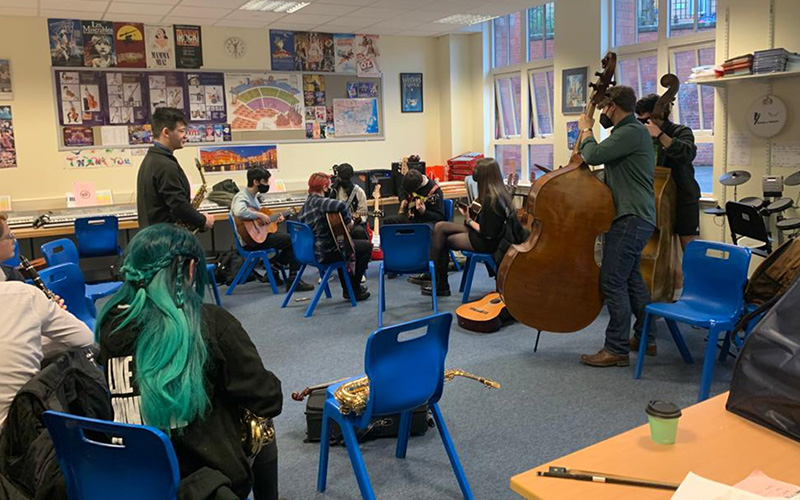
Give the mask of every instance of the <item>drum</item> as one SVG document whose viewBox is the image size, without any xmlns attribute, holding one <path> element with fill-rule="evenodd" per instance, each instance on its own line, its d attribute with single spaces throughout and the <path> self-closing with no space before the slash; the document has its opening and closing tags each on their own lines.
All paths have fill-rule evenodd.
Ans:
<svg viewBox="0 0 800 500">
<path fill-rule="evenodd" d="M 704 213 L 708 215 L 717 216 L 725 216 L 726 212 L 724 208 L 718 207 L 714 207 L 716 208 L 712 208 L 704 209 Z"/>
<path fill-rule="evenodd" d="M 783 197 L 774 201 L 768 205 L 765 210 L 767 214 L 772 214 L 781 212 L 793 206 L 793 202 L 792 198 Z"/>
<path fill-rule="evenodd" d="M 779 230 L 784 231 L 788 231 L 798 229 L 800 229 L 800 218 L 788 218 L 790 219 L 785 219 L 777 222 L 776 225 Z"/>
<path fill-rule="evenodd" d="M 739 203 L 757 208 L 761 208 L 764 204 L 764 200 L 761 198 L 752 196 L 750 197 L 746 197 L 740 200 L 739 199 Z"/>
</svg>

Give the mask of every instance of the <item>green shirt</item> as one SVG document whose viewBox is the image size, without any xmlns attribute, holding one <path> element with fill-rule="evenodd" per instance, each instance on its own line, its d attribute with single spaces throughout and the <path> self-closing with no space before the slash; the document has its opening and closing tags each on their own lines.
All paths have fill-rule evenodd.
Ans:
<svg viewBox="0 0 800 500">
<path fill-rule="evenodd" d="M 645 127 L 631 114 L 619 122 L 612 130 L 611 135 L 599 144 L 592 136 L 586 139 L 581 143 L 580 152 L 587 164 L 592 165 L 605 164 L 605 182 L 611 189 L 616 209 L 616 218 L 633 214 L 656 226 L 656 217 L 654 195 L 654 173 L 655 157 L 652 139 Z"/>
</svg>

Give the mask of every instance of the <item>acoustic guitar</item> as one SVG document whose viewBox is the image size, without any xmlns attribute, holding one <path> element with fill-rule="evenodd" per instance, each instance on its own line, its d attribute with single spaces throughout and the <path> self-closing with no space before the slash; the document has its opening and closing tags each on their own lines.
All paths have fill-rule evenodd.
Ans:
<svg viewBox="0 0 800 500">
<path fill-rule="evenodd" d="M 326 217 L 329 229 L 343 259 L 347 261 L 350 256 L 355 254 L 355 248 L 350 234 L 348 228 L 339 212 L 326 212 Z"/>
<path fill-rule="evenodd" d="M 510 318 L 504 302 L 499 293 L 494 292 L 489 294 L 477 301 L 461 305 L 456 311 L 458 325 L 465 329 L 481 333 L 492 333 L 498 331 Z"/>
<path fill-rule="evenodd" d="M 258 211 L 268 216 L 268 222 L 261 219 L 246 220 L 235 217 L 235 225 L 239 235 L 246 246 L 254 246 L 263 243 L 268 235 L 277 232 L 278 228 L 278 222 L 281 217 L 286 218 L 293 215 L 298 211 L 293 207 L 283 212 L 275 213 L 268 208 L 262 208 Z"/>
</svg>

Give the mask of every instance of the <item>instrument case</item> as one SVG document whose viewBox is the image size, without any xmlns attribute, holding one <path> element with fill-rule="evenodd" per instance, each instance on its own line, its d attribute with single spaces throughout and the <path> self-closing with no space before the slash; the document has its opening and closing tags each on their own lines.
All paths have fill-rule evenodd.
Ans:
<svg viewBox="0 0 800 500">
<path fill-rule="evenodd" d="M 304 442 L 319 442 L 321 433 L 323 409 L 326 396 L 326 389 L 320 389 L 309 393 L 305 412 L 307 425 L 307 436 Z M 399 414 L 375 417 L 367 429 L 355 430 L 359 442 L 380 438 L 397 437 L 400 418 Z M 427 405 L 421 405 L 413 410 L 411 421 L 411 436 L 420 436 L 425 434 L 429 428 L 434 425 L 433 420 L 429 413 Z M 337 423 L 331 422 L 331 444 L 343 444 L 342 434 Z"/>
</svg>

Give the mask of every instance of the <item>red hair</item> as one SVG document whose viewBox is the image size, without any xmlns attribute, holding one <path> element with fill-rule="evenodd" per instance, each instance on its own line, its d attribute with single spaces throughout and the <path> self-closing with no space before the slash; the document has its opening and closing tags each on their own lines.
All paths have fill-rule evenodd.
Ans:
<svg viewBox="0 0 800 500">
<path fill-rule="evenodd" d="M 327 173 L 318 172 L 311 175 L 308 181 L 308 193 L 316 192 L 320 192 L 325 190 L 331 183 L 330 177 Z"/>
</svg>

